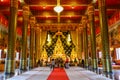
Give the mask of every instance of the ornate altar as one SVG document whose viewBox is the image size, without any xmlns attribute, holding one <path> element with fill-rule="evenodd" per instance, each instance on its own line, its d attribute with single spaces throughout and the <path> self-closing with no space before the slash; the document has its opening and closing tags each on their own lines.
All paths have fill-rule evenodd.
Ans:
<svg viewBox="0 0 120 80">
<path fill-rule="evenodd" d="M 58 39 L 56 43 L 56 45 L 54 49 L 53 54 L 51 58 L 57 59 L 55 58 L 62 58 L 65 62 L 66 58 L 66 55 L 64 49 L 62 45 L 62 43 L 60 39 L 60 37 L 58 37 Z"/>
</svg>

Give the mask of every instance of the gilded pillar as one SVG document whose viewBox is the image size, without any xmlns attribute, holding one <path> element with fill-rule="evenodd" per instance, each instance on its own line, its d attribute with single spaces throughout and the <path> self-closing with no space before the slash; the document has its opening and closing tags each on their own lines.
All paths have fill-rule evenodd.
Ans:
<svg viewBox="0 0 120 80">
<path fill-rule="evenodd" d="M 78 32 L 79 34 L 78 30 L 79 31 L 78 27 L 76 30 L 76 48 L 77 56 L 78 60 L 80 56 L 79 53 L 79 46 L 78 41 L 79 37 L 78 39 L 79 35 Z"/>
<path fill-rule="evenodd" d="M 83 16 L 82 19 L 83 30 L 84 40 L 84 49 L 85 61 L 85 68 L 88 69 L 88 40 L 87 27 L 87 16 Z"/>
<path fill-rule="evenodd" d="M 35 47 L 36 59 L 36 64 L 39 59 L 40 61 L 40 54 L 39 56 L 40 52 L 40 31 L 39 27 L 36 27 L 35 36 Z"/>
<path fill-rule="evenodd" d="M 82 28 L 79 28 L 79 50 L 80 54 L 78 55 L 80 55 L 80 59 L 82 59 L 83 46 L 83 33 Z"/>
<path fill-rule="evenodd" d="M 41 60 L 42 49 L 43 45 L 43 40 L 41 39 L 44 39 L 42 35 L 44 34 L 42 34 L 43 32 L 42 28 L 41 30 L 40 28 L 40 52 L 39 55 Z"/>
<path fill-rule="evenodd" d="M 35 47 L 34 49 L 35 41 L 35 34 L 34 36 L 35 28 L 34 30 L 35 22 L 35 17 L 31 16 L 33 17 L 30 17 L 30 49 L 29 62 L 29 69 L 35 68 L 34 67 L 34 61 L 35 63 L 34 59 L 35 53 L 34 54 L 35 49 L 34 51 Z"/>
<path fill-rule="evenodd" d="M 27 35 L 28 27 L 29 13 L 29 6 L 28 5 L 24 5 L 23 8 L 23 21 L 22 34 L 22 52 L 20 56 L 20 70 L 22 71 L 26 71 L 27 69 L 27 58 L 28 53 L 27 49 L 28 51 L 27 44 Z"/>
<path fill-rule="evenodd" d="M 15 53 L 16 47 L 15 49 L 16 41 L 16 33 L 17 19 L 18 4 L 18 0 L 11 0 L 10 3 L 11 3 L 10 6 L 10 18 L 9 22 L 8 37 L 8 52 L 6 57 L 5 66 L 5 78 L 8 78 L 13 76 L 15 71 Z"/>
<path fill-rule="evenodd" d="M 108 77 L 112 78 L 112 69 L 111 60 L 110 53 L 109 42 L 108 27 L 107 19 L 106 10 L 106 0 L 98 0 L 99 10 L 100 24 L 101 29 L 101 33 L 102 47 L 102 57 L 103 71 L 106 77 Z"/>
<path fill-rule="evenodd" d="M 90 33 L 91 33 L 90 37 L 91 41 L 91 47 L 92 61 L 92 70 L 95 72 L 97 72 L 98 64 L 97 66 L 97 61 L 96 48 L 96 35 L 95 30 L 94 17 L 94 6 L 92 4 L 88 6 L 88 15 L 89 19 Z"/>
</svg>

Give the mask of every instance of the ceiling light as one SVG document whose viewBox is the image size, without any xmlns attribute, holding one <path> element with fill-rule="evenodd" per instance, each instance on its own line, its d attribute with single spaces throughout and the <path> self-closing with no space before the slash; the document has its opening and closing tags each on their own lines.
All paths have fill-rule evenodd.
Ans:
<svg viewBox="0 0 120 80">
<path fill-rule="evenodd" d="M 68 36 L 68 41 L 71 41 L 71 38 L 69 33 Z"/>
<path fill-rule="evenodd" d="M 96 3 L 97 1 L 98 0 L 93 0 L 93 3 Z"/>
<path fill-rule="evenodd" d="M 44 5 L 43 9 L 47 8 L 45 7 Z"/>
<path fill-rule="evenodd" d="M 24 3 L 24 0 L 18 0 L 22 3 Z"/>
<path fill-rule="evenodd" d="M 62 12 L 63 11 L 63 7 L 59 5 L 58 5 L 54 7 L 54 11 L 58 13 Z"/>
<path fill-rule="evenodd" d="M 72 9 L 74 9 L 74 6 L 72 6 Z"/>
<path fill-rule="evenodd" d="M 51 41 L 51 37 L 49 33 L 48 36 L 47 40 L 48 42 Z"/>
</svg>

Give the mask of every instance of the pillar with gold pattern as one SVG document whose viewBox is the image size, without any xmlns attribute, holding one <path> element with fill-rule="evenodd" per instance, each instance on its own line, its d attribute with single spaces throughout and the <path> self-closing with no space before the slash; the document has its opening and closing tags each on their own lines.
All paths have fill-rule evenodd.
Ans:
<svg viewBox="0 0 120 80">
<path fill-rule="evenodd" d="M 88 40 L 87 27 L 87 16 L 83 16 L 82 19 L 83 30 L 84 40 L 84 50 L 85 62 L 85 68 L 88 69 Z"/>
<path fill-rule="evenodd" d="M 40 27 L 39 29 L 38 25 L 36 25 L 35 32 L 35 51 L 36 61 L 35 61 L 37 64 L 38 60 L 40 60 Z"/>
<path fill-rule="evenodd" d="M 81 44 L 81 38 L 82 40 L 81 35 L 81 27 L 80 29 L 81 25 L 79 25 L 78 28 L 78 33 L 77 31 L 78 37 L 78 42 L 77 40 L 78 44 L 77 42 L 78 46 L 78 54 L 77 55 L 79 60 L 82 59 L 82 51 L 81 47 L 82 49 Z"/>
<path fill-rule="evenodd" d="M 27 54 L 28 56 L 27 51 L 28 53 L 27 48 L 27 35 L 28 27 L 29 13 L 29 6 L 27 5 L 23 5 L 23 21 L 22 34 L 22 52 L 20 56 L 20 71 L 23 72 L 27 70 Z"/>
<path fill-rule="evenodd" d="M 106 77 L 108 77 L 112 78 L 112 68 L 110 54 L 109 50 L 110 52 L 109 43 L 108 28 L 107 18 L 106 9 L 106 0 L 98 0 L 99 10 L 100 23 L 101 31 L 101 38 L 102 42 L 101 40 L 102 44 L 102 59 L 103 69 L 103 73 L 104 73 Z"/>
<path fill-rule="evenodd" d="M 29 62 L 29 69 L 32 69 L 34 66 L 34 58 L 35 52 L 34 54 L 35 49 L 34 51 L 35 47 L 34 49 L 35 41 L 35 33 L 34 35 L 35 31 L 35 28 L 34 30 L 35 24 L 35 18 L 36 17 L 32 16 L 30 18 L 30 49 Z"/>
<path fill-rule="evenodd" d="M 77 27 L 76 29 L 76 49 L 77 57 L 79 60 L 79 55 L 80 57 L 79 52 L 79 47 L 78 43 L 79 35 L 79 31 L 78 33 L 79 29 Z"/>
<path fill-rule="evenodd" d="M 41 59 L 42 47 L 42 29 L 40 27 L 40 34 L 39 32 L 40 37 L 39 35 L 40 40 L 40 44 L 39 47 L 40 45 L 39 50 L 39 59 Z"/>
<path fill-rule="evenodd" d="M 18 4 L 18 0 L 11 0 L 10 3 L 11 3 L 10 6 L 10 18 L 9 23 L 8 38 L 8 53 L 6 57 L 5 66 L 5 78 L 8 78 L 14 75 L 15 65 L 15 50 L 16 36 L 16 32 L 17 20 L 17 16 Z"/>
<path fill-rule="evenodd" d="M 79 28 L 79 50 L 80 54 L 79 52 L 80 58 L 81 59 L 82 59 L 82 55 L 83 47 L 83 29 L 81 28 Z"/>
<path fill-rule="evenodd" d="M 88 13 L 89 21 L 90 31 L 91 35 L 90 36 L 91 42 L 91 46 L 92 60 L 92 67 L 93 71 L 97 73 L 98 70 L 96 69 L 98 68 L 97 63 L 96 48 L 96 37 L 95 30 L 94 17 L 94 5 L 92 4 L 91 3 L 88 7 Z"/>
</svg>

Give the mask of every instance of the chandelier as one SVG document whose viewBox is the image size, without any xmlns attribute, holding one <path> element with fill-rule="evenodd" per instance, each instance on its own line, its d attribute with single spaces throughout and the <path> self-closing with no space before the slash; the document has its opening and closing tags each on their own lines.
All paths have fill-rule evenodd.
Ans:
<svg viewBox="0 0 120 80">
<path fill-rule="evenodd" d="M 63 11 L 63 8 L 60 4 L 60 0 L 57 0 L 57 6 L 54 7 L 54 11 L 58 13 L 59 13 Z"/>
<path fill-rule="evenodd" d="M 63 11 L 63 7 L 59 5 L 58 5 L 54 7 L 54 11 L 58 13 L 62 12 Z"/>
</svg>

